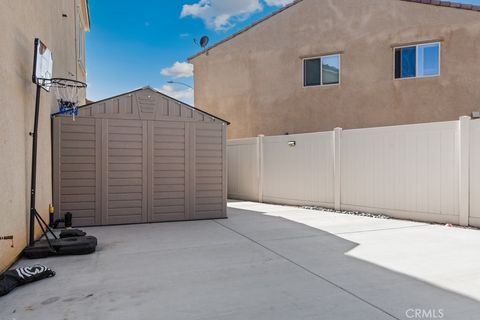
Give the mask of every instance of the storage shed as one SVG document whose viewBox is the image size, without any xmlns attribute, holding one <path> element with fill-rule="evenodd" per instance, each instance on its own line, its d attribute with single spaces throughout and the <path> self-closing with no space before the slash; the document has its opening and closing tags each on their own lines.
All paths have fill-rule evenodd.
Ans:
<svg viewBox="0 0 480 320">
<path fill-rule="evenodd" d="M 80 107 L 75 119 L 71 116 L 57 114 L 53 116 L 53 189 L 56 218 L 62 217 L 67 212 L 72 212 L 74 225 L 79 226 L 122 224 L 207 219 L 226 217 L 226 130 L 228 122 L 167 96 L 152 88 L 147 87 Z"/>
</svg>

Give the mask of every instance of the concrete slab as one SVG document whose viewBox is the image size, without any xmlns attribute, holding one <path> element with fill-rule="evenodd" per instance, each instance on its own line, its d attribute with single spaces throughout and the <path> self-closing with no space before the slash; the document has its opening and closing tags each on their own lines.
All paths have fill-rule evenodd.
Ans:
<svg viewBox="0 0 480 320">
<path fill-rule="evenodd" d="M 476 319 L 480 309 L 480 304 L 476 301 L 345 254 L 357 247 L 356 243 L 322 230 L 284 218 L 244 209 L 229 208 L 230 218 L 226 220 L 89 228 L 88 233 L 98 236 L 100 245 L 94 255 L 19 261 L 18 265 L 41 263 L 50 266 L 58 273 L 55 277 L 20 288 L 0 299 L 0 319 L 116 319 L 302 319 L 408 319 L 408 310 L 420 308 L 444 313 L 443 319 Z M 271 212 L 290 214 L 293 209 L 271 207 Z"/>
<path fill-rule="evenodd" d="M 457 228 L 411 221 L 391 219 L 379 219 L 303 209 L 289 206 L 280 206 L 260 204 L 249 202 L 229 202 L 230 209 L 244 209 L 261 212 L 265 215 L 283 218 L 322 230 L 358 244 L 345 254 L 421 280 L 446 289 L 453 291 L 480 301 L 480 244 L 480 230 Z"/>
</svg>

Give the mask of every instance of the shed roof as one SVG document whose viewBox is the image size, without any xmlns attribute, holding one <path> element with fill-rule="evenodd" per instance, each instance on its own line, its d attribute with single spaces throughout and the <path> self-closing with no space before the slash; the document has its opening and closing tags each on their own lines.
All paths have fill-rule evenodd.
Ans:
<svg viewBox="0 0 480 320">
<path fill-rule="evenodd" d="M 287 5 L 246 27 L 226 38 L 214 44 L 208 48 L 188 58 L 188 62 L 196 58 L 206 52 L 226 42 L 251 29 L 261 23 L 297 4 L 305 0 L 295 0 L 291 4 Z M 448 1 L 432 0 L 398 0 L 401 1 L 416 3 L 443 7 L 450 8 L 467 10 L 480 12 L 480 5 L 466 4 Z"/>
<path fill-rule="evenodd" d="M 90 102 L 77 108 L 81 111 L 83 109 L 90 107 L 94 107 L 94 105 L 100 105 L 105 102 L 119 98 L 123 96 L 129 95 L 143 91 L 149 90 L 167 99 L 175 102 L 184 107 L 189 109 L 193 112 L 199 113 L 223 122 L 228 125 L 231 123 L 227 121 L 200 109 L 165 94 L 154 88 L 149 86 L 144 87 L 140 88 L 120 94 L 94 102 Z M 63 115 L 59 112 L 52 114 L 52 117 Z"/>
</svg>

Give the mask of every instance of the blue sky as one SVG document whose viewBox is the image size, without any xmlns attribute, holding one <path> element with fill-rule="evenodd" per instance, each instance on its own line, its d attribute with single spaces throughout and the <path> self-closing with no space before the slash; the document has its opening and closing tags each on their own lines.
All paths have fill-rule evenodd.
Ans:
<svg viewBox="0 0 480 320">
<path fill-rule="evenodd" d="M 200 50 L 194 43 L 193 39 L 206 35 L 210 37 L 210 44 L 217 42 L 288 3 L 293 0 L 140 0 L 134 1 L 120 0 L 114 1 L 90 0 L 91 30 L 86 37 L 88 80 L 88 98 L 95 100 L 105 98 L 143 86 L 150 85 L 188 103 L 193 103 L 193 91 L 184 85 L 166 84 L 170 80 L 181 82 L 192 86 L 191 67 L 185 63 L 186 59 Z M 466 0 L 457 2 L 480 4 L 480 0 Z"/>
<path fill-rule="evenodd" d="M 182 64 L 190 56 L 201 50 L 194 44 L 193 39 L 206 35 L 210 37 L 210 44 L 217 42 L 267 14 L 278 9 L 290 0 L 207 0 L 213 4 L 209 7 L 203 6 L 203 0 L 139 0 L 135 2 L 124 0 L 115 1 L 115 6 L 112 1 L 90 0 L 91 30 L 86 36 L 88 80 L 88 99 L 98 100 L 147 85 L 164 90 L 173 96 L 190 103 L 193 103 L 193 92 L 187 87 L 180 85 L 168 85 L 167 81 L 172 80 L 194 85 L 188 66 Z M 169 72 L 163 69 L 173 66 L 177 62 L 181 63 Z M 267 5 L 275 3 L 279 5 Z"/>
</svg>

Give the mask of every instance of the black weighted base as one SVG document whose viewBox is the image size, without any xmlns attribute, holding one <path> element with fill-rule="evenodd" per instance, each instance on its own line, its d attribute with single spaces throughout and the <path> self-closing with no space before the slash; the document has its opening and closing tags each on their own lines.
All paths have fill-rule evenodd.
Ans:
<svg viewBox="0 0 480 320">
<path fill-rule="evenodd" d="M 30 259 L 36 259 L 54 256 L 75 255 L 81 255 L 90 254 L 96 251 L 97 242 L 97 238 L 90 236 L 83 236 L 79 237 L 72 237 L 60 239 L 49 239 L 50 243 L 46 240 L 42 240 L 38 241 L 32 246 L 27 247 L 23 252 L 23 257 Z"/>
<path fill-rule="evenodd" d="M 66 230 L 62 230 L 59 236 L 62 239 L 66 238 L 77 237 L 86 236 L 86 233 L 81 230 L 77 229 L 64 229 Z"/>
</svg>

